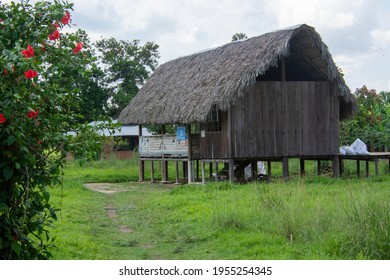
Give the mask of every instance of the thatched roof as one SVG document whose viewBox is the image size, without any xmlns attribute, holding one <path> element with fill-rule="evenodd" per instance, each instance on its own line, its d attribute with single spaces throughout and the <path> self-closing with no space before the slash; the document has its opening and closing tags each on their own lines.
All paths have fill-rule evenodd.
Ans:
<svg viewBox="0 0 390 280">
<path fill-rule="evenodd" d="M 320 36 L 312 27 L 305 25 L 300 25 L 295 27 L 269 33 L 242 41 L 234 42 L 209 50 L 176 59 L 159 66 L 142 88 L 120 115 L 118 120 L 124 123 L 143 124 L 183 124 L 197 122 L 205 122 L 208 114 L 214 106 L 223 111 L 228 109 L 255 84 L 258 77 L 266 74 L 279 67 L 281 59 L 285 57 L 286 65 L 286 80 L 329 80 L 334 84 L 341 99 L 341 116 L 346 117 L 352 113 L 354 106 L 354 99 L 334 63 L 326 45 L 322 41 Z M 299 65 L 299 69 L 294 69 Z"/>
</svg>

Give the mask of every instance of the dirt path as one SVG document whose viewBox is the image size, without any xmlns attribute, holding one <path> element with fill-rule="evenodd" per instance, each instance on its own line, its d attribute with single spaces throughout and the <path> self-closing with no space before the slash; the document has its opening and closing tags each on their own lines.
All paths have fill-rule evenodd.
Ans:
<svg viewBox="0 0 390 280">
<path fill-rule="evenodd" d="M 109 195 L 119 192 L 125 192 L 129 190 L 118 188 L 116 184 L 110 183 L 87 183 L 86 182 L 85 187 L 91 190 Z M 118 216 L 117 209 L 110 202 L 105 208 L 107 216 L 113 220 L 116 221 L 118 220 Z M 130 227 L 122 225 L 118 229 L 121 234 L 129 234 L 134 232 L 134 229 Z M 153 248 L 155 246 L 152 244 L 139 244 L 138 246 L 145 249 L 149 248 Z"/>
<path fill-rule="evenodd" d="M 120 192 L 124 192 L 128 190 L 126 190 L 116 187 L 116 184 L 110 183 L 86 183 L 85 186 L 87 188 L 94 191 L 102 193 L 109 194 Z"/>
<path fill-rule="evenodd" d="M 111 194 L 119 192 L 123 192 L 128 191 L 117 187 L 116 188 L 116 184 L 108 183 L 86 183 L 85 186 L 87 188 L 94 191 L 110 195 Z M 115 208 L 110 202 L 105 208 L 107 216 L 115 221 L 119 220 L 118 219 L 117 208 Z M 119 232 L 123 234 L 131 233 L 135 230 L 127 226 L 123 226 L 123 225 L 119 227 Z"/>
</svg>

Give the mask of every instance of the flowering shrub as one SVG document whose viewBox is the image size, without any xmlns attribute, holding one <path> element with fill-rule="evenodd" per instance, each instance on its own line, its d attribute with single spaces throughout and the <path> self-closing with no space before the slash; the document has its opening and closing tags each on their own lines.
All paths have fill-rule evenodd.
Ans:
<svg viewBox="0 0 390 280">
<path fill-rule="evenodd" d="M 76 117 L 72 109 L 77 108 L 79 91 L 76 85 L 77 77 L 88 77 L 88 66 L 91 62 L 89 56 L 82 53 L 82 44 L 76 33 L 66 34 L 62 28 L 71 21 L 72 4 L 56 0 L 51 2 L 38 1 L 33 5 L 26 1 L 20 3 L 0 4 L 0 135 L 0 259 L 44 259 L 50 257 L 51 238 L 48 228 L 56 218 L 56 212 L 50 204 L 48 188 L 60 182 L 65 156 L 63 149 L 69 142 L 66 132 L 74 129 L 73 125 Z"/>
</svg>

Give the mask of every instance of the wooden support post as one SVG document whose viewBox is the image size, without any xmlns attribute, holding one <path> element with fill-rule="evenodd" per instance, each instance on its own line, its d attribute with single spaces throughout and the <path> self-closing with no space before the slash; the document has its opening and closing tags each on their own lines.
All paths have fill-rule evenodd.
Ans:
<svg viewBox="0 0 390 280">
<path fill-rule="evenodd" d="M 139 182 L 143 182 L 144 180 L 144 169 L 145 171 L 144 161 L 139 157 L 140 158 L 139 161 Z M 139 138 L 141 138 L 142 134 L 142 125 L 139 125 L 138 130 L 139 128 L 138 135 L 139 133 Z"/>
<path fill-rule="evenodd" d="M 202 185 L 205 185 L 205 163 L 206 162 L 202 161 Z"/>
<path fill-rule="evenodd" d="M 375 159 L 375 173 L 377 177 L 379 174 L 379 159 Z"/>
<path fill-rule="evenodd" d="M 340 170 L 339 163 L 339 156 L 337 155 L 336 154 L 333 158 L 333 163 L 332 161 L 333 169 L 333 176 L 334 178 L 338 178 L 339 176 L 339 168 Z"/>
<path fill-rule="evenodd" d="M 168 161 L 164 160 L 162 162 L 162 182 L 164 183 L 168 182 Z"/>
<path fill-rule="evenodd" d="M 176 180 L 176 184 L 179 184 L 179 165 L 177 159 L 175 162 L 175 168 Z"/>
<path fill-rule="evenodd" d="M 183 178 L 186 179 L 187 179 L 188 171 L 187 172 L 188 168 L 188 163 L 187 161 L 183 161 L 182 163 L 183 171 Z"/>
<path fill-rule="evenodd" d="M 196 180 L 199 180 L 199 160 L 196 160 Z"/>
<path fill-rule="evenodd" d="M 216 166 L 215 169 L 215 181 L 218 182 L 219 181 L 218 176 L 219 176 L 218 173 L 219 169 L 218 171 L 218 162 L 216 162 L 215 165 Z"/>
<path fill-rule="evenodd" d="M 192 184 L 190 183 L 194 182 L 194 165 L 192 160 L 188 159 L 188 163 L 187 168 L 188 174 L 187 178 L 188 180 L 188 184 Z"/>
<path fill-rule="evenodd" d="M 191 125 L 187 124 L 186 127 L 188 143 L 188 182 L 190 185 L 193 181 L 194 183 L 194 168 L 192 158 L 192 144 L 191 129 Z"/>
<path fill-rule="evenodd" d="M 254 182 L 257 178 L 256 178 L 257 176 L 257 161 L 253 160 L 251 162 L 251 178 Z"/>
<path fill-rule="evenodd" d="M 369 160 L 364 161 L 366 162 L 366 177 L 369 177 Z"/>
<path fill-rule="evenodd" d="M 231 157 L 229 160 L 229 180 L 232 184 L 234 181 L 234 161 Z"/>
<path fill-rule="evenodd" d="M 357 173 L 357 177 L 360 177 L 361 175 L 360 164 L 360 160 L 357 160 L 356 163 Z"/>
<path fill-rule="evenodd" d="M 344 170 L 344 161 L 340 156 L 339 159 L 339 172 L 340 178 L 343 174 Z"/>
<path fill-rule="evenodd" d="M 143 182 L 145 177 L 144 178 L 145 162 L 143 160 L 139 160 L 139 182 Z"/>
<path fill-rule="evenodd" d="M 282 167 L 283 171 L 283 177 L 285 181 L 287 181 L 289 177 L 289 172 L 288 157 L 286 156 L 282 158 L 284 159 L 282 161 L 283 169 Z"/>
<path fill-rule="evenodd" d="M 317 160 L 317 175 L 320 176 L 321 174 L 321 160 Z"/>
<path fill-rule="evenodd" d="M 213 166 L 212 162 L 209 162 L 209 178 L 211 179 L 212 178 L 213 170 Z"/>
<path fill-rule="evenodd" d="M 155 161 L 151 160 L 151 183 L 154 183 L 155 182 L 154 175 L 154 162 Z"/>
<path fill-rule="evenodd" d="M 272 168 L 272 163 L 271 161 L 267 161 L 267 181 L 270 181 L 271 180 Z"/>
<path fill-rule="evenodd" d="M 305 176 L 305 160 L 302 158 L 300 158 L 300 175 L 301 177 Z"/>
</svg>

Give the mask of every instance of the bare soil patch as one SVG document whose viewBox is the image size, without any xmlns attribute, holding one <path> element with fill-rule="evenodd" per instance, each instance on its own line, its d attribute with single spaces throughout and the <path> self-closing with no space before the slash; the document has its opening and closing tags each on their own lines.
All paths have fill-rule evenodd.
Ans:
<svg viewBox="0 0 390 280">
<path fill-rule="evenodd" d="M 127 191 L 127 190 L 116 187 L 116 184 L 108 183 L 87 183 L 86 182 L 85 187 L 91 190 L 96 191 L 101 193 L 110 194 L 119 192 L 123 192 Z"/>
<path fill-rule="evenodd" d="M 96 191 L 101 193 L 110 194 L 118 192 L 122 192 L 127 191 L 114 186 L 116 185 L 115 184 L 109 183 L 87 183 L 86 182 L 85 187 L 91 190 Z M 108 217 L 116 221 L 118 217 L 117 210 L 113 205 L 110 204 L 105 207 L 105 209 Z M 119 228 L 119 232 L 123 234 L 125 234 L 134 232 L 135 231 L 131 228 L 126 226 L 120 226 Z"/>
<path fill-rule="evenodd" d="M 117 220 L 118 214 L 117 216 L 117 211 L 116 211 L 117 209 L 110 204 L 111 205 L 109 205 L 105 207 L 108 217 L 110 217 L 110 218 L 115 220 L 116 218 Z"/>
<path fill-rule="evenodd" d="M 119 230 L 121 234 L 122 233 L 124 234 L 128 233 L 132 233 L 134 230 L 132 228 L 125 226 L 120 226 Z"/>
</svg>

